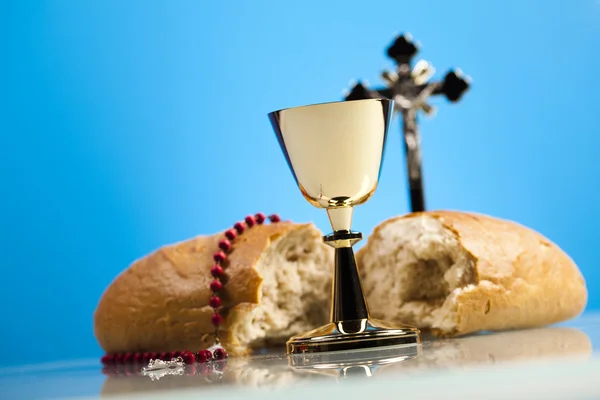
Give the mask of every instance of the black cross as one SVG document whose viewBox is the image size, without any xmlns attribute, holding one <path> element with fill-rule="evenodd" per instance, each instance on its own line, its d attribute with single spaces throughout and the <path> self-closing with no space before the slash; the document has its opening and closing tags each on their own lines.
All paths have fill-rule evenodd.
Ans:
<svg viewBox="0 0 600 400">
<path fill-rule="evenodd" d="M 382 78 L 388 83 L 386 88 L 369 90 L 359 82 L 349 92 L 345 100 L 355 100 L 373 98 L 386 98 L 395 100 L 395 111 L 402 114 L 403 132 L 410 190 L 411 212 L 425 211 L 421 160 L 420 139 L 417 122 L 417 112 L 420 108 L 427 114 L 431 114 L 435 110 L 427 102 L 428 98 L 433 95 L 443 94 L 450 102 L 457 102 L 469 87 L 470 79 L 463 76 L 460 70 L 450 70 L 442 81 L 436 82 L 428 82 L 434 71 L 433 67 L 427 62 L 422 60 L 411 66 L 411 61 L 418 51 L 418 47 L 408 33 L 396 38 L 392 45 L 387 50 L 387 55 L 397 63 L 397 72 L 383 71 Z"/>
</svg>

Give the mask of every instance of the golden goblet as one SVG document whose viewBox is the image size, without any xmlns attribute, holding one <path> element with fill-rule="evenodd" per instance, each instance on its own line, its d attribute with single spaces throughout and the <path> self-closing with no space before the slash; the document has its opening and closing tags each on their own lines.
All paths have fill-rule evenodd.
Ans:
<svg viewBox="0 0 600 400">
<path fill-rule="evenodd" d="M 331 322 L 314 330 L 294 336 L 287 343 L 287 353 L 294 354 L 361 349 L 385 346 L 416 345 L 420 343 L 419 329 L 403 325 L 388 323 L 370 318 L 360 281 L 352 246 L 362 238 L 362 234 L 351 230 L 353 207 L 364 203 L 373 195 L 378 183 L 384 147 L 393 109 L 393 101 L 384 98 L 319 104 L 286 109 L 272 112 L 269 117 L 284 155 L 301 192 L 309 203 L 319 208 L 325 208 L 334 232 L 323 237 L 325 243 L 335 248 L 335 265 L 332 289 Z"/>
</svg>

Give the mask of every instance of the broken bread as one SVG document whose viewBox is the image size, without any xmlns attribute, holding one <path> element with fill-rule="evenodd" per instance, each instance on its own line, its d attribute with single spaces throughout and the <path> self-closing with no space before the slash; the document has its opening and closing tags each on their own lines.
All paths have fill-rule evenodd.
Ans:
<svg viewBox="0 0 600 400">
<path fill-rule="evenodd" d="M 482 215 L 461 212 L 441 211 L 416 213 L 390 219 L 378 226 L 365 245 L 357 254 L 357 261 L 372 316 L 380 319 L 405 323 L 427 329 L 440 336 L 456 336 L 478 331 L 489 331 L 535 327 L 555 323 L 575 317 L 584 310 L 587 300 L 587 291 L 584 279 L 577 266 L 560 248 L 538 233 L 519 224 Z"/>
<path fill-rule="evenodd" d="M 227 258 L 226 283 L 220 295 L 223 301 L 225 318 L 219 334 L 221 342 L 231 355 L 245 354 L 258 347 L 285 342 L 293 334 L 311 329 L 328 321 L 333 259 L 333 250 L 322 242 L 321 232 L 312 224 L 280 223 L 256 226 L 239 236 Z M 214 328 L 211 323 L 212 309 L 209 305 L 211 276 L 212 259 L 223 233 L 210 236 L 200 236 L 174 245 L 166 246 L 135 262 L 114 280 L 102 296 L 94 316 L 96 338 L 106 353 L 134 352 L 164 352 L 188 350 L 197 351 L 212 345 Z"/>
</svg>

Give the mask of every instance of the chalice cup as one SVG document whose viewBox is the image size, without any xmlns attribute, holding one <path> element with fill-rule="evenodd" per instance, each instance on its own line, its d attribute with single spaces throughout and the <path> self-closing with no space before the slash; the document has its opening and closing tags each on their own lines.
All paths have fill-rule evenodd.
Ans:
<svg viewBox="0 0 600 400">
<path fill-rule="evenodd" d="M 287 162 L 303 196 L 313 206 L 326 209 L 334 233 L 322 237 L 324 242 L 335 249 L 335 263 L 332 291 L 330 323 L 311 331 L 299 334 L 289 339 L 286 346 L 288 354 L 298 354 L 353 350 L 387 346 L 420 345 L 420 331 L 414 327 L 377 320 L 370 317 L 366 300 L 363 293 L 352 246 L 362 239 L 362 234 L 351 230 L 353 207 L 365 203 L 374 193 L 378 183 L 386 138 L 393 111 L 394 101 L 385 99 L 369 99 L 318 104 L 279 110 L 268 115 Z"/>
</svg>

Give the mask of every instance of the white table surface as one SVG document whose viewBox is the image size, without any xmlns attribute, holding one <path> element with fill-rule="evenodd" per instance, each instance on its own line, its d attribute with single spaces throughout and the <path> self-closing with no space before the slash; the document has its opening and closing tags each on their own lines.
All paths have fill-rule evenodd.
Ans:
<svg viewBox="0 0 600 400">
<path fill-rule="evenodd" d="M 389 349 L 386 363 L 372 362 L 378 354 L 372 352 L 346 353 L 346 357 L 359 357 L 360 361 L 346 363 L 344 368 L 294 368 L 281 349 L 249 358 L 230 358 L 223 373 L 204 374 L 187 366 L 181 376 L 168 375 L 156 380 L 139 372 L 140 367 L 127 371 L 103 371 L 98 360 L 85 360 L 5 368 L 0 369 L 0 399 L 124 398 L 129 399 L 229 398 L 258 399 L 278 398 L 293 399 L 322 398 L 335 399 L 380 397 L 387 398 L 437 399 L 441 398 L 480 399 L 484 398 L 497 399 L 600 399 L 600 313 L 588 313 L 574 320 L 551 327 L 527 330 L 474 335 L 457 339 L 437 340 L 426 336 L 417 356 L 414 350 Z"/>
</svg>

